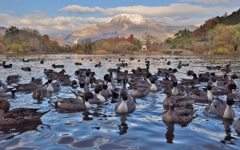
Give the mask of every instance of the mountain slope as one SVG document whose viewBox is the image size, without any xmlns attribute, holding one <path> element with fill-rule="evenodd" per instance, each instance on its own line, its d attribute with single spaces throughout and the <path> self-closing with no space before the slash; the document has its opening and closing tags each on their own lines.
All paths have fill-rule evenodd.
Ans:
<svg viewBox="0 0 240 150">
<path fill-rule="evenodd" d="M 0 27 L 0 36 L 4 36 L 5 35 L 5 31 L 8 29 L 4 27 Z"/>
<path fill-rule="evenodd" d="M 144 32 L 148 32 L 154 36 L 158 37 L 162 41 L 169 37 L 173 36 L 178 30 L 184 29 L 186 28 L 192 30 L 196 29 L 196 27 L 194 26 L 172 26 L 154 21 L 137 14 L 119 14 L 121 15 L 117 15 L 109 21 L 103 24 L 97 24 L 89 26 L 81 30 L 78 30 L 65 37 L 64 36 L 64 40 L 70 41 L 75 43 L 80 42 L 86 39 L 91 39 L 94 41 L 103 38 L 107 38 L 115 36 L 126 36 L 126 37 L 132 34 L 137 38 L 142 39 Z"/>
</svg>

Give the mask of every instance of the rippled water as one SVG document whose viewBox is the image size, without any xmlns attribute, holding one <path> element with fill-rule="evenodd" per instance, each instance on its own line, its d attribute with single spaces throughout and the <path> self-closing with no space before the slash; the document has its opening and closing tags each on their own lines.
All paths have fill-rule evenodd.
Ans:
<svg viewBox="0 0 240 150">
<path fill-rule="evenodd" d="M 9 99 L 12 108 L 24 107 L 35 108 L 41 108 L 41 111 L 51 110 L 43 116 L 40 121 L 13 128 L 0 128 L 0 149 L 65 149 L 102 149 L 106 150 L 119 149 L 130 149 L 128 150 L 140 149 L 239 149 L 240 143 L 240 137 L 233 128 L 232 123 L 217 117 L 204 110 L 208 103 L 195 103 L 194 106 L 197 110 L 196 114 L 198 117 L 185 127 L 176 124 L 166 123 L 162 122 L 162 116 L 165 111 L 162 105 L 163 100 L 166 95 L 160 92 L 154 93 L 149 93 L 145 99 L 137 99 L 137 105 L 136 109 L 133 113 L 126 115 L 115 115 L 114 108 L 115 103 L 111 103 L 110 99 L 105 103 L 101 105 L 92 105 L 92 109 L 88 112 L 63 113 L 58 111 L 53 107 L 53 103 L 57 100 L 56 96 L 63 97 L 75 97 L 70 91 L 71 88 L 66 86 L 61 88 L 60 92 L 53 94 L 52 99 L 46 99 L 40 104 L 35 101 L 32 97 L 32 93 L 16 93 L 17 98 Z M 21 79 L 20 83 L 28 83 L 32 77 L 41 77 L 45 83 L 46 79 L 43 70 L 46 68 L 51 68 L 51 64 L 64 64 L 66 72 L 71 75 L 71 79 L 76 79 L 74 72 L 79 68 L 89 68 L 96 73 L 96 78 L 102 78 L 107 72 L 107 68 L 111 67 L 115 67 L 119 57 L 125 60 L 130 65 L 126 68 L 121 68 L 129 70 L 139 67 L 145 67 L 145 58 L 149 59 L 151 63 L 150 70 L 151 74 L 157 72 L 157 68 L 167 67 L 176 67 L 180 59 L 184 63 L 189 63 L 190 66 L 181 68 L 176 74 L 178 79 L 187 78 L 186 71 L 193 68 L 196 73 L 207 71 L 205 66 L 210 64 L 217 65 L 224 65 L 232 60 L 232 72 L 229 74 L 236 73 L 239 77 L 239 66 L 240 58 L 231 56 L 227 58 L 208 56 L 185 56 L 153 55 L 133 55 L 136 60 L 130 61 L 129 56 L 123 57 L 116 55 L 101 56 L 65 54 L 63 55 L 40 55 L 18 56 L 0 56 L 1 61 L 6 61 L 13 64 L 13 69 L 4 69 L 0 66 L 0 80 L 5 81 L 7 76 L 17 74 L 21 75 Z M 235 120 L 240 117 L 239 107 L 235 105 L 233 107 L 236 115 Z M 32 68 L 32 72 L 25 72 L 20 69 L 26 65 Z M 172 62 L 171 66 L 166 65 L 166 62 L 162 57 L 166 58 Z M 103 66 L 100 68 L 93 67 L 101 60 Z M 31 60 L 28 64 L 21 61 L 24 57 Z M 76 66 L 73 62 L 82 62 L 83 66 Z M 39 63 L 42 57 L 46 60 L 43 65 Z M 217 74 L 223 74 L 219 71 L 216 71 Z M 236 84 L 240 85 L 238 79 Z M 140 62 L 136 61 L 141 58 Z M 59 71 L 62 69 L 55 69 Z"/>
</svg>

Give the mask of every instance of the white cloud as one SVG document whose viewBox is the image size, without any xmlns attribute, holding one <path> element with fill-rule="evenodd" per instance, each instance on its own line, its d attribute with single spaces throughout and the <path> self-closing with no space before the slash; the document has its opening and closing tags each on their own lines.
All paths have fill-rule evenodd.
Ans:
<svg viewBox="0 0 240 150">
<path fill-rule="evenodd" d="M 77 5 L 70 5 L 61 9 L 58 10 L 61 11 L 72 13 L 81 13 L 79 14 L 90 13 L 100 12 L 104 11 L 104 9 L 99 7 L 90 8 L 88 7 L 84 7 Z"/>
<path fill-rule="evenodd" d="M 61 16 L 53 18 L 51 18 L 44 13 L 39 11 L 35 12 L 36 13 L 26 15 L 22 18 L 15 17 L 7 14 L 0 14 L 1 26 L 8 27 L 12 26 L 16 26 L 19 28 L 24 28 L 28 27 L 33 29 L 37 29 L 41 34 L 60 33 L 70 33 L 76 30 L 78 30 L 88 26 L 92 24 L 100 24 L 108 21 L 111 18 L 97 18 L 91 17 L 87 18 L 75 17 L 65 17 Z"/>
<path fill-rule="evenodd" d="M 79 14 L 88 13 L 94 13 L 99 12 L 108 16 L 111 16 L 122 13 L 126 13 L 139 14 L 150 17 L 156 17 L 154 16 L 163 17 L 176 16 L 176 15 L 180 16 L 189 15 L 206 15 L 220 13 L 228 12 L 233 10 L 233 8 L 222 7 L 220 6 L 206 7 L 198 5 L 193 5 L 185 3 L 177 3 L 167 6 L 154 6 L 156 7 L 144 6 L 140 5 L 136 6 L 129 6 L 123 7 L 109 8 L 103 9 L 105 8 L 96 7 L 92 8 L 79 6 L 77 5 L 70 5 L 59 10 L 62 11 L 72 13 L 81 13 Z M 235 8 L 238 9 L 238 7 Z"/>
<path fill-rule="evenodd" d="M 238 0 L 181 0 L 181 2 L 194 2 L 208 4 L 225 4 L 236 3 L 240 3 L 240 1 Z"/>
</svg>

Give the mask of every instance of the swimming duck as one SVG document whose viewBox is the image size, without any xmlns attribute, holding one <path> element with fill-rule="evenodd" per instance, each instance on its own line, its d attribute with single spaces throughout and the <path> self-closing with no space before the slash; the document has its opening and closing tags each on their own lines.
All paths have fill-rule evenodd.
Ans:
<svg viewBox="0 0 240 150">
<path fill-rule="evenodd" d="M 11 75 L 7 77 L 6 82 L 9 84 L 16 83 L 20 81 L 21 76 L 19 75 Z"/>
<path fill-rule="evenodd" d="M 158 80 L 157 79 L 152 77 L 151 79 L 150 77 L 150 85 L 151 83 L 150 91 L 153 92 L 161 91 L 162 89 L 162 88 Z"/>
<path fill-rule="evenodd" d="M 3 65 L 4 66 L 2 67 L 7 69 L 8 68 L 12 68 L 12 64 L 8 64 L 4 63 Z"/>
<path fill-rule="evenodd" d="M 10 110 L 10 103 L 5 99 L 1 99 L 0 102 L 0 126 L 18 125 L 26 123 L 30 121 L 32 121 L 39 120 L 44 114 L 48 112 L 38 112 L 39 109 L 31 108 L 17 108 Z"/>
<path fill-rule="evenodd" d="M 163 105 L 165 109 L 169 107 L 170 103 L 174 103 L 172 104 L 176 107 L 194 108 L 193 107 L 193 102 L 194 100 L 189 96 L 191 95 L 186 95 L 182 96 L 180 95 L 176 96 L 172 95 L 172 93 L 168 90 L 164 90 L 164 93 L 166 93 L 166 97 L 163 101 Z"/>
<path fill-rule="evenodd" d="M 0 66 L 4 66 L 6 63 L 4 60 L 1 64 L 0 62 Z"/>
<path fill-rule="evenodd" d="M 23 92 L 31 92 L 39 88 L 40 86 L 40 85 L 33 83 L 35 82 L 29 82 L 31 83 L 23 84 L 19 84 L 15 87 L 20 91 Z"/>
<path fill-rule="evenodd" d="M 233 94 L 228 94 L 227 97 L 226 104 L 227 102 L 226 109 L 225 108 L 224 113 L 222 117 L 226 119 L 233 119 L 235 116 L 234 112 L 232 108 L 232 104 L 233 105 L 235 101 L 234 102 L 234 98 Z"/>
<path fill-rule="evenodd" d="M 99 100 L 101 102 L 105 102 L 106 101 L 105 97 L 101 95 L 102 87 L 102 85 L 99 85 L 95 86 L 94 90 L 95 94 L 94 98 L 97 100 Z"/>
<path fill-rule="evenodd" d="M 195 110 L 193 109 L 178 108 L 174 108 L 174 104 L 172 103 L 170 103 L 169 108 L 166 113 L 164 113 L 163 117 L 162 115 L 162 120 L 168 122 L 172 122 L 184 125 L 186 125 L 192 121 L 196 116 L 194 116 Z"/>
<path fill-rule="evenodd" d="M 82 63 L 78 62 L 73 63 L 76 65 L 82 65 Z"/>
<path fill-rule="evenodd" d="M 40 64 L 44 64 L 44 61 L 45 60 L 41 59 Z"/>
<path fill-rule="evenodd" d="M 140 87 L 136 87 L 136 85 L 133 89 L 132 91 L 131 89 L 130 95 L 135 98 L 143 98 L 144 97 L 149 93 L 150 89 L 151 88 Z"/>
<path fill-rule="evenodd" d="M 32 77 L 30 83 L 34 83 L 38 85 L 42 85 L 43 84 L 42 79 L 43 78 L 36 78 Z"/>
<path fill-rule="evenodd" d="M 25 62 L 29 62 L 29 59 L 24 59 L 23 57 L 22 61 Z"/>
<path fill-rule="evenodd" d="M 83 111 L 87 110 L 91 108 L 91 106 L 89 102 L 89 100 L 93 98 L 93 94 L 89 91 L 84 93 L 83 98 L 80 97 L 76 98 L 58 98 L 58 102 L 56 104 L 57 107 L 61 109 L 69 110 L 74 111 Z"/>
<path fill-rule="evenodd" d="M 136 107 L 134 98 L 130 96 L 127 92 L 128 91 L 122 91 L 120 95 L 122 99 L 122 100 L 118 102 L 115 106 L 115 112 L 118 113 L 132 113 L 135 109 Z"/>
<path fill-rule="evenodd" d="M 103 84 L 103 88 L 101 92 L 101 95 L 106 99 L 107 99 L 112 96 L 112 93 L 109 89 L 108 91 L 108 86 L 105 84 Z"/>
<path fill-rule="evenodd" d="M 78 86 L 77 80 L 72 80 L 70 84 L 71 87 L 73 88 L 77 88 Z"/>
<path fill-rule="evenodd" d="M 219 99 L 215 99 L 210 106 L 210 112 L 218 116 L 222 117 L 226 119 L 232 119 L 236 116 L 235 115 L 232 109 L 232 105 L 233 105 L 235 101 L 234 102 L 234 98 L 233 94 L 229 93 L 231 94 L 228 94 L 226 98 L 226 102 L 222 101 L 224 100 Z"/>
<path fill-rule="evenodd" d="M 212 102 L 213 98 L 212 90 L 212 86 L 207 86 L 207 92 L 202 90 L 194 90 L 190 92 L 192 93 L 189 93 L 192 99 L 196 101 L 203 101 L 208 102 L 206 101 Z"/>
<path fill-rule="evenodd" d="M 102 65 L 100 61 L 98 64 L 95 64 L 95 67 L 101 67 Z"/>
<path fill-rule="evenodd" d="M 31 71 L 31 68 L 29 67 L 22 67 L 22 70 L 25 71 Z"/>
<path fill-rule="evenodd" d="M 14 89 L 8 92 L 0 92 L 0 98 L 15 98 L 15 92 L 18 90 Z"/>
<path fill-rule="evenodd" d="M 179 85 L 177 81 L 174 81 L 172 85 L 173 85 L 172 90 L 171 88 L 172 94 L 172 95 L 176 96 L 177 95 L 185 95 L 186 93 L 186 91 L 184 87 L 180 84 Z"/>
<path fill-rule="evenodd" d="M 230 83 L 225 86 L 220 86 L 212 87 L 212 91 L 213 95 L 226 95 L 233 92 L 232 91 L 232 90 L 237 88 L 236 84 L 233 82 L 231 83 Z"/>
<path fill-rule="evenodd" d="M 64 68 L 64 65 L 60 65 L 52 64 L 52 67 L 55 68 Z"/>
</svg>

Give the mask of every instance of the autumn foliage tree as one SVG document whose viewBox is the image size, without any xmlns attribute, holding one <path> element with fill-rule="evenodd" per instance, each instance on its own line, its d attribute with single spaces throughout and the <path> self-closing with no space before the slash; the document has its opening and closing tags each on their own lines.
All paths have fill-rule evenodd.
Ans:
<svg viewBox="0 0 240 150">
<path fill-rule="evenodd" d="M 206 23 L 200 26 L 200 27 L 193 31 L 193 35 L 196 40 L 203 41 L 205 37 L 209 30 L 214 28 L 219 21 L 219 19 L 217 18 L 212 18 L 210 19 L 204 22 Z"/>
</svg>

